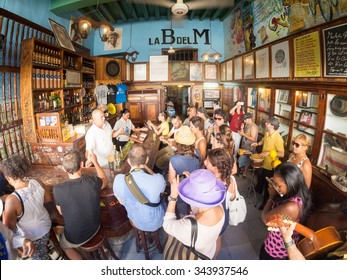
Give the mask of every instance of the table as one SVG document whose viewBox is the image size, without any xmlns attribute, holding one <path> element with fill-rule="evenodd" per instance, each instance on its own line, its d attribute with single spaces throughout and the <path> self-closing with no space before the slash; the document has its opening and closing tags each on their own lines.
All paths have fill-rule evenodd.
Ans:
<svg viewBox="0 0 347 280">
<path fill-rule="evenodd" d="M 121 164 L 120 169 L 115 171 L 110 170 L 108 167 L 104 168 L 105 173 L 109 181 L 108 186 L 100 191 L 101 223 L 105 229 L 107 237 L 119 237 L 130 231 L 132 228 L 128 219 L 126 210 L 123 205 L 119 204 L 117 199 L 113 193 L 113 183 L 114 179 L 117 174 L 127 174 L 130 170 L 130 166 L 125 159 Z M 67 173 L 63 171 L 61 166 L 53 166 L 31 165 L 27 174 L 29 178 L 37 179 L 43 183 L 43 187 L 51 194 L 54 186 L 69 179 Z M 145 140 L 142 144 L 148 152 L 149 160 L 147 164 L 150 168 L 154 167 L 155 162 L 160 143 L 159 137 L 153 138 L 153 131 L 150 130 L 146 133 L 148 134 Z M 58 224 L 64 224 L 61 216 L 56 209 L 52 194 L 51 196 L 51 200 L 48 206 L 52 221 Z M 82 174 L 85 175 L 96 174 L 95 167 L 82 168 Z"/>
</svg>

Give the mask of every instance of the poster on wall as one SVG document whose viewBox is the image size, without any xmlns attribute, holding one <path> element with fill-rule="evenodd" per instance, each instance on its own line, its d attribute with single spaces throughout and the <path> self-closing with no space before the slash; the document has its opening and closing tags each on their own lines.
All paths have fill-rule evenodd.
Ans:
<svg viewBox="0 0 347 280">
<path fill-rule="evenodd" d="M 273 78 L 282 77 L 289 77 L 290 64 L 289 51 L 289 45 L 288 41 L 284 41 L 284 42 L 274 45 L 271 47 L 272 59 L 272 65 L 271 70 L 272 76 Z"/>
<path fill-rule="evenodd" d="M 76 19 L 73 17 L 71 17 L 70 21 L 70 23 L 69 28 L 70 26 L 69 34 L 71 41 L 74 42 L 79 43 L 77 44 L 82 45 L 82 37 L 78 27 L 78 22 L 74 20 Z"/>
<path fill-rule="evenodd" d="M 110 50 L 117 50 L 122 49 L 122 35 L 123 29 L 121 28 L 115 28 L 114 31 L 111 31 L 108 37 L 108 39 L 104 44 L 104 49 L 105 51 Z"/>
<path fill-rule="evenodd" d="M 293 40 L 294 44 L 294 73 L 295 77 L 321 77 L 321 63 L 320 48 L 319 35 L 318 31 L 316 31 L 311 33 L 303 35 L 298 37 Z"/>
<path fill-rule="evenodd" d="M 189 79 L 189 63 L 187 62 L 182 61 L 180 62 L 172 62 L 171 65 L 171 80 L 174 81 L 188 81 Z"/>
<path fill-rule="evenodd" d="M 147 80 L 147 64 L 145 63 L 136 63 L 138 64 L 134 64 L 134 81 L 142 81 Z"/>
<path fill-rule="evenodd" d="M 269 50 L 267 47 L 260 50 L 256 51 L 256 77 L 257 79 L 262 78 L 269 78 Z"/>
<path fill-rule="evenodd" d="M 243 68 L 242 67 L 242 57 L 239 57 L 234 60 L 234 78 L 235 80 L 239 80 L 242 79 Z"/>
<path fill-rule="evenodd" d="M 222 80 L 220 81 L 225 81 L 226 79 L 226 63 L 221 63 L 220 68 L 221 72 L 220 76 L 221 75 L 220 79 Z"/>
<path fill-rule="evenodd" d="M 190 63 L 190 81 L 202 81 L 202 64 L 200 63 Z"/>
<path fill-rule="evenodd" d="M 254 56 L 252 52 L 251 54 L 245 55 L 244 58 L 244 78 L 246 79 L 250 79 L 254 78 Z"/>
<path fill-rule="evenodd" d="M 234 61 L 230 60 L 226 62 L 226 80 L 228 81 L 232 81 L 233 79 L 233 62 Z"/>
<path fill-rule="evenodd" d="M 328 28 L 323 30 L 324 46 L 324 68 L 325 66 L 324 72 L 325 76 L 334 77 L 347 77 L 347 64 L 346 60 L 347 56 L 347 23 L 340 25 Z"/>
<path fill-rule="evenodd" d="M 162 55 L 158 56 L 150 56 L 150 81 L 168 81 L 168 56 L 166 55 Z"/>
<path fill-rule="evenodd" d="M 205 64 L 205 79 L 208 80 L 216 80 L 217 78 L 217 68 L 215 64 Z"/>
</svg>

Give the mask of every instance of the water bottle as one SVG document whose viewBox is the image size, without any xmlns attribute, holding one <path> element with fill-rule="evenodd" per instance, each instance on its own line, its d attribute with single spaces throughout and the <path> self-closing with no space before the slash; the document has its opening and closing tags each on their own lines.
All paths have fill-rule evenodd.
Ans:
<svg viewBox="0 0 347 280">
<path fill-rule="evenodd" d="M 129 136 L 129 128 L 127 127 L 126 126 L 125 131 L 126 135 Z"/>
</svg>

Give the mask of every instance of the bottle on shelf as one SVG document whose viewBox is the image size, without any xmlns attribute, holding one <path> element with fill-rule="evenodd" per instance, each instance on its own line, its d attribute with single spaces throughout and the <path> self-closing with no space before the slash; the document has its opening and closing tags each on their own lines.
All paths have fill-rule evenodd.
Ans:
<svg viewBox="0 0 347 280">
<path fill-rule="evenodd" d="M 66 71 L 63 71 L 63 87 L 66 87 L 67 85 Z"/>
</svg>

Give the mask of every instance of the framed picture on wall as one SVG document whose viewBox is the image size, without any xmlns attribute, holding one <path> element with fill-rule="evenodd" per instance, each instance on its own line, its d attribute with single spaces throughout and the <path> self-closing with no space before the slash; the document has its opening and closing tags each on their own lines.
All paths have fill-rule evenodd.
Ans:
<svg viewBox="0 0 347 280">
<path fill-rule="evenodd" d="M 221 63 L 220 67 L 221 73 L 220 72 L 221 77 L 221 81 L 225 81 L 226 79 L 226 63 Z"/>
<path fill-rule="evenodd" d="M 150 81 L 168 81 L 168 56 L 166 55 L 160 55 L 158 56 L 150 56 L 149 69 L 150 69 L 149 74 Z"/>
<path fill-rule="evenodd" d="M 317 113 L 304 110 L 302 110 L 300 114 L 299 121 L 300 122 L 306 124 L 304 125 L 316 126 L 317 120 Z M 299 124 L 297 128 L 298 129 L 302 131 L 309 132 L 310 132 L 310 128 L 306 127 L 308 126 L 301 125 Z"/>
<path fill-rule="evenodd" d="M 289 47 L 289 43 L 288 41 L 284 41 L 271 47 L 271 51 L 272 55 L 271 54 L 272 62 L 271 72 L 273 78 L 282 77 L 289 77 L 290 63 Z"/>
<path fill-rule="evenodd" d="M 202 63 L 190 63 L 190 81 L 202 81 Z"/>
<path fill-rule="evenodd" d="M 243 70 L 242 65 L 242 57 L 239 57 L 234 60 L 234 78 L 235 80 L 239 80 L 242 79 Z"/>
<path fill-rule="evenodd" d="M 245 55 L 244 58 L 244 79 L 252 79 L 254 76 L 254 56 L 252 52 L 251 54 Z"/>
<path fill-rule="evenodd" d="M 216 80 L 217 78 L 217 66 L 214 64 L 205 64 L 205 79 L 208 80 Z"/>
<path fill-rule="evenodd" d="M 226 80 L 228 81 L 232 81 L 233 79 L 233 62 L 234 61 L 230 60 L 226 62 Z"/>
<path fill-rule="evenodd" d="M 171 67 L 171 77 L 172 81 L 189 81 L 189 73 L 190 75 L 189 68 L 189 63 L 187 62 L 182 61 L 180 62 L 172 62 Z"/>
<path fill-rule="evenodd" d="M 269 78 L 269 50 L 267 47 L 260 50 L 256 51 L 255 56 L 256 56 L 255 61 L 256 59 L 256 77 L 257 79 L 262 78 Z"/>
<path fill-rule="evenodd" d="M 143 81 L 147 80 L 147 64 L 145 63 L 136 63 L 138 64 L 134 64 L 134 81 Z"/>
<path fill-rule="evenodd" d="M 63 26 L 51 19 L 48 19 L 49 22 L 51 26 L 56 39 L 61 47 L 68 49 L 72 51 L 75 51 L 75 49 L 67 32 L 64 26 Z"/>
<path fill-rule="evenodd" d="M 282 103 L 286 103 L 288 102 L 289 92 L 288 90 L 282 90 L 280 89 L 279 91 L 278 98 L 277 102 Z"/>
</svg>

